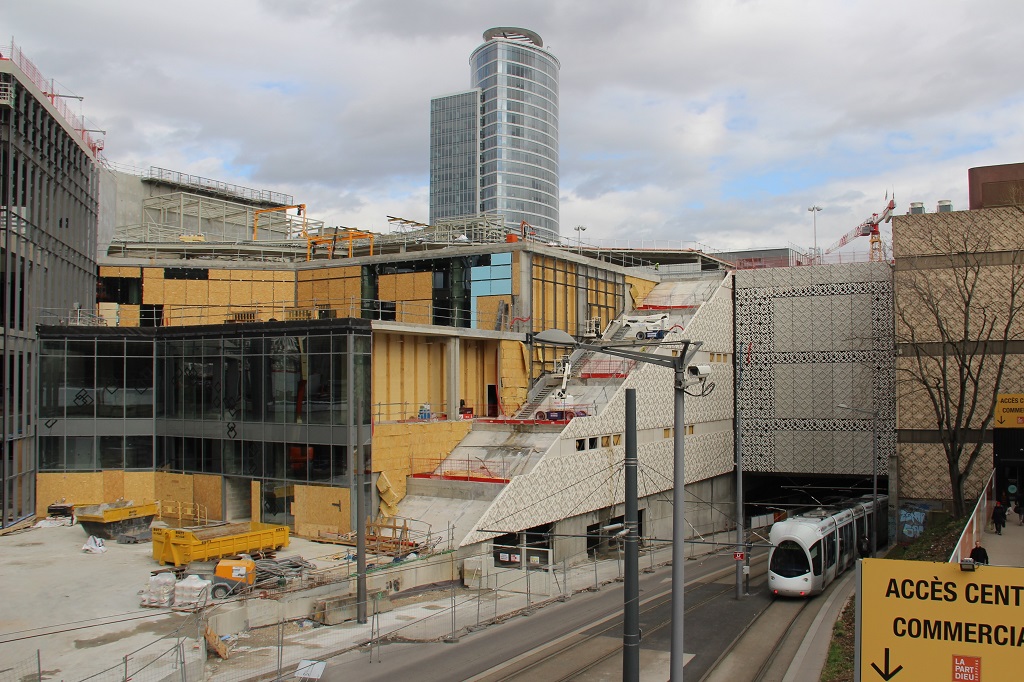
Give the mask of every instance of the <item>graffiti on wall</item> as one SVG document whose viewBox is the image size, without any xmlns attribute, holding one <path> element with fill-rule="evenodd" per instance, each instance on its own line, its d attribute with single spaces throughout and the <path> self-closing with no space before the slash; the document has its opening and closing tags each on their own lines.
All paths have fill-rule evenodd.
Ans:
<svg viewBox="0 0 1024 682">
<path fill-rule="evenodd" d="M 903 503 L 899 508 L 898 531 L 898 541 L 902 542 L 915 540 L 922 535 L 926 527 L 926 522 L 930 508 L 927 504 L 917 503 Z"/>
</svg>

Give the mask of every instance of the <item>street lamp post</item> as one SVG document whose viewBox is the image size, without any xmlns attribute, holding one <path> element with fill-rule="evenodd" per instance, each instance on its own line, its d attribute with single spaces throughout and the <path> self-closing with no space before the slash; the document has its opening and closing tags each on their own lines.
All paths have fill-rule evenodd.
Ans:
<svg viewBox="0 0 1024 682">
<path fill-rule="evenodd" d="M 632 350 L 635 344 L 619 345 L 581 344 L 565 331 L 550 328 L 533 335 L 533 340 L 541 343 L 578 348 L 673 369 L 674 403 L 673 434 L 674 438 L 673 489 L 672 570 L 671 604 L 672 622 L 670 657 L 670 679 L 674 682 L 683 682 L 685 661 L 684 643 L 685 589 L 685 458 L 684 447 L 685 425 L 684 410 L 685 388 L 704 381 L 700 368 L 691 368 L 690 364 L 702 342 L 685 339 L 669 342 L 683 346 L 677 355 L 666 356 Z M 633 633 L 624 633 L 624 643 L 627 636 Z M 636 608 L 638 603 L 626 607 Z"/>
<path fill-rule="evenodd" d="M 818 258 L 816 235 L 816 214 L 822 210 L 822 207 L 817 205 L 813 205 L 806 210 L 812 213 L 812 231 L 813 247 L 812 264 L 817 264 Z"/>
<path fill-rule="evenodd" d="M 582 232 L 586 230 L 586 226 L 582 225 L 578 225 L 573 228 L 577 232 L 578 238 L 578 252 L 582 255 Z"/>
<path fill-rule="evenodd" d="M 870 539 L 871 557 L 875 555 L 877 544 L 877 520 L 878 516 L 877 501 L 878 496 L 877 489 L 877 468 L 878 414 L 877 410 L 867 410 L 850 406 L 845 404 L 837 404 L 837 407 L 853 411 L 871 415 L 872 419 L 872 522 L 869 529 L 870 535 Z"/>
</svg>

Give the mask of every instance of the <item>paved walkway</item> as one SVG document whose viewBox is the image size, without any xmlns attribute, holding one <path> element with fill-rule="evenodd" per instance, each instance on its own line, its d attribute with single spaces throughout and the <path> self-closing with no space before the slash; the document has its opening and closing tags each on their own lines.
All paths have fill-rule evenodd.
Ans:
<svg viewBox="0 0 1024 682">
<path fill-rule="evenodd" d="M 1024 526 L 1019 525 L 1017 514 L 1010 513 L 1007 525 L 1004 529 L 1002 535 L 998 535 L 994 532 L 984 532 L 982 539 L 982 545 L 988 552 L 991 565 L 1024 567 Z"/>
</svg>

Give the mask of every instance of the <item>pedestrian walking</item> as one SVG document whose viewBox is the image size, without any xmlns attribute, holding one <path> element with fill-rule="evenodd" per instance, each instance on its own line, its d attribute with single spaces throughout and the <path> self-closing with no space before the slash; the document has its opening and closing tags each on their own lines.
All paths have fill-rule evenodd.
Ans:
<svg viewBox="0 0 1024 682">
<path fill-rule="evenodd" d="M 986 550 L 982 546 L 980 541 L 976 541 L 975 546 L 971 551 L 970 557 L 976 565 L 977 564 L 987 565 L 989 562 L 989 558 Z"/>
<path fill-rule="evenodd" d="M 1006 523 L 1007 517 L 1006 509 L 1001 502 L 997 500 L 992 512 L 992 520 L 998 535 L 1002 535 L 1002 530 Z"/>
<path fill-rule="evenodd" d="M 1018 515 L 1019 519 L 1019 525 L 1024 525 L 1024 504 L 1021 499 L 1018 499 L 1014 507 L 1013 511 Z"/>
</svg>

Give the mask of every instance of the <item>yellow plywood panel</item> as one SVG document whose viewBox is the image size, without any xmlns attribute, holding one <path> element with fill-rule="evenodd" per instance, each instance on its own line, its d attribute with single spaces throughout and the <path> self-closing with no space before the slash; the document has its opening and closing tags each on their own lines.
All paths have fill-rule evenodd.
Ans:
<svg viewBox="0 0 1024 682">
<path fill-rule="evenodd" d="M 124 485 L 124 498 L 138 503 L 142 502 L 157 501 L 155 490 L 155 478 L 156 472 L 150 471 L 145 471 L 141 472 L 124 472 L 123 487 Z"/>
<path fill-rule="evenodd" d="M 529 369 L 525 352 L 525 345 L 517 341 L 500 341 L 500 353 L 501 401 L 506 414 L 513 414 L 519 410 L 526 401 L 530 384 Z"/>
<path fill-rule="evenodd" d="M 161 267 L 148 267 L 143 269 L 142 274 L 143 279 L 155 279 L 164 280 L 164 269 Z"/>
<path fill-rule="evenodd" d="M 49 505 L 62 500 L 67 503 L 78 505 L 99 504 L 103 502 L 103 474 L 99 472 L 81 473 L 38 473 L 36 477 L 36 515 L 45 518 Z"/>
<path fill-rule="evenodd" d="M 477 315 L 476 328 L 490 330 L 494 330 L 498 320 L 498 312 L 501 307 L 502 302 L 510 304 L 510 296 L 506 295 L 497 295 L 495 296 L 478 296 L 476 299 L 476 307 Z"/>
<path fill-rule="evenodd" d="M 218 475 L 196 474 L 192 476 L 193 490 L 193 501 L 206 507 L 208 518 L 212 520 L 223 520 L 222 495 L 223 478 Z"/>
<path fill-rule="evenodd" d="M 182 280 L 164 280 L 164 304 L 181 305 L 186 303 L 186 281 Z"/>
<path fill-rule="evenodd" d="M 238 269 L 236 270 L 232 270 L 231 279 L 233 281 L 251 281 L 253 278 L 253 274 L 251 270 L 246 270 Z"/>
<path fill-rule="evenodd" d="M 230 283 L 226 280 L 216 280 L 208 282 L 208 305 L 230 305 Z"/>
<path fill-rule="evenodd" d="M 312 305 L 314 298 L 315 283 L 311 281 L 300 281 L 296 283 L 296 305 Z M 326 286 L 324 286 L 324 293 L 326 294 Z M 326 295 L 323 297 L 326 299 Z"/>
<path fill-rule="evenodd" d="M 349 512 L 350 506 L 348 489 L 323 486 L 313 486 L 295 485 L 294 490 L 295 495 L 292 509 L 295 519 L 295 535 L 310 538 L 317 538 L 321 531 L 332 534 L 350 532 L 353 528 Z"/>
<path fill-rule="evenodd" d="M 141 268 L 137 267 L 111 266 L 101 266 L 99 270 L 99 277 L 106 277 L 131 278 L 141 278 Z"/>
<path fill-rule="evenodd" d="M 103 482 L 103 502 L 112 502 L 124 498 L 124 472 L 121 470 L 105 470 L 102 472 Z"/>
<path fill-rule="evenodd" d="M 187 305 L 194 306 L 201 306 L 209 303 L 209 283 L 205 281 L 186 280 L 185 285 L 185 297 L 184 301 Z"/>
<path fill-rule="evenodd" d="M 333 303 L 342 303 L 347 301 L 351 294 L 349 284 L 349 280 L 343 279 L 333 279 L 328 281 L 328 298 Z"/>
<path fill-rule="evenodd" d="M 156 497 L 163 503 L 172 502 L 190 503 L 194 502 L 193 484 L 189 475 L 164 472 L 155 472 L 154 489 Z"/>
<path fill-rule="evenodd" d="M 638 306 L 642 305 L 644 301 L 656 285 L 656 282 L 651 281 L 628 276 L 625 279 L 634 301 L 634 306 Z"/>
<path fill-rule="evenodd" d="M 250 517 L 253 521 L 262 520 L 262 503 L 261 482 L 253 480 L 255 481 L 251 481 L 250 513 Z"/>
<path fill-rule="evenodd" d="M 230 284 L 230 292 L 229 301 L 230 305 L 249 305 L 253 302 L 252 293 L 252 281 L 238 281 L 232 280 Z"/>
<path fill-rule="evenodd" d="M 142 303 L 150 305 L 158 305 L 163 304 L 165 300 L 164 293 L 164 280 L 161 278 L 143 279 L 142 298 Z"/>
<path fill-rule="evenodd" d="M 285 282 L 294 283 L 296 279 L 295 274 L 289 271 L 275 271 L 274 276 L 274 280 L 278 282 Z"/>
<path fill-rule="evenodd" d="M 118 310 L 119 326 L 126 327 L 138 327 L 140 324 L 140 306 L 136 305 L 121 305 Z"/>
<path fill-rule="evenodd" d="M 379 300 L 389 301 L 393 301 L 397 300 L 398 282 L 398 275 L 380 275 L 378 279 L 378 296 Z"/>
<path fill-rule="evenodd" d="M 210 269 L 208 272 L 208 278 L 210 281 L 229 280 L 231 279 L 231 271 L 224 269 Z"/>
<path fill-rule="evenodd" d="M 232 319 L 231 308 L 227 306 L 210 306 L 205 308 L 207 323 L 210 324 L 220 324 L 229 319 Z"/>
<path fill-rule="evenodd" d="M 286 303 L 290 305 L 295 303 L 295 284 L 292 282 L 284 282 L 278 281 L 273 284 L 273 300 L 276 302 Z"/>
<path fill-rule="evenodd" d="M 331 299 L 330 290 L 331 283 L 327 280 L 318 280 L 311 283 L 307 296 L 310 300 L 318 302 L 325 302 Z"/>
<path fill-rule="evenodd" d="M 274 298 L 274 288 L 273 283 L 254 280 L 252 284 L 252 301 L 263 304 L 270 303 L 279 303 Z"/>
<path fill-rule="evenodd" d="M 426 301 L 402 301 L 396 304 L 396 321 L 412 324 L 432 324 L 432 306 L 430 302 Z"/>
</svg>

